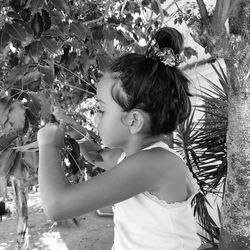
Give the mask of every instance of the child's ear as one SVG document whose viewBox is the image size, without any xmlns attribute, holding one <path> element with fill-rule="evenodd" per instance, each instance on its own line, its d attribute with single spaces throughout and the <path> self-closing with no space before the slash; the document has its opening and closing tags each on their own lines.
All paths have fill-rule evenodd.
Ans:
<svg viewBox="0 0 250 250">
<path fill-rule="evenodd" d="M 130 111 L 126 119 L 127 121 L 127 125 L 131 133 L 134 134 L 138 133 L 143 132 L 146 124 L 146 115 L 143 111 L 136 109 Z"/>
</svg>

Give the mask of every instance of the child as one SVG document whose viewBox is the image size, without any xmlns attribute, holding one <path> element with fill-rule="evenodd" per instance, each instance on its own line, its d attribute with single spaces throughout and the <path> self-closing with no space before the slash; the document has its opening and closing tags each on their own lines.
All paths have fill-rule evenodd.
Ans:
<svg viewBox="0 0 250 250">
<path fill-rule="evenodd" d="M 59 151 L 63 146 L 65 125 L 48 124 L 38 132 L 39 155 L 39 179 L 41 195 L 45 213 L 53 220 L 60 220 L 75 217 L 114 203 L 114 214 L 115 232 L 113 250 L 193 250 L 199 248 L 200 240 L 196 233 L 196 227 L 190 203 L 196 191 L 196 187 L 181 157 L 161 141 L 163 136 L 174 131 L 178 125 L 189 116 L 191 107 L 188 89 L 188 80 L 177 67 L 179 60 L 179 54 L 183 45 L 183 39 L 181 35 L 176 29 L 167 27 L 158 30 L 145 55 L 141 55 L 134 53 L 124 55 L 114 61 L 97 86 L 97 96 L 99 104 L 99 109 L 96 115 L 96 121 L 99 133 L 104 145 L 111 149 L 106 152 L 102 152 L 102 157 L 110 162 L 109 170 L 85 182 L 76 184 L 69 184 L 62 170 Z"/>
</svg>

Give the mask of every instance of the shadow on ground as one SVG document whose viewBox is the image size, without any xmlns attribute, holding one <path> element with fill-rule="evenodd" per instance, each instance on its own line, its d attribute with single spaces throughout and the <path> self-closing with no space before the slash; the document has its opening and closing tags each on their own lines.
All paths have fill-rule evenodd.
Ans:
<svg viewBox="0 0 250 250">
<path fill-rule="evenodd" d="M 42 210 L 40 198 L 38 191 L 29 194 L 28 204 L 29 210 L 29 249 L 34 250 L 106 250 L 110 250 L 113 242 L 113 224 L 112 217 L 100 217 L 94 212 L 88 214 L 77 218 L 78 226 L 71 220 L 67 220 L 55 225 L 50 221 L 47 220 Z M 16 243 L 16 220 L 14 211 L 12 216 L 8 218 L 4 218 L 2 222 L 0 222 L 0 250 L 11 250 L 15 249 Z M 110 207 L 104 210 L 111 211 Z"/>
</svg>

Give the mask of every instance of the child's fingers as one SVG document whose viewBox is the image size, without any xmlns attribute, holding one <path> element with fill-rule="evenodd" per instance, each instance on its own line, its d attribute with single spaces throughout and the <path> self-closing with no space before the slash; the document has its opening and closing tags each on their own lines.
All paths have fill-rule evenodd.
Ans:
<svg viewBox="0 0 250 250">
<path fill-rule="evenodd" d="M 66 129 L 66 122 L 65 122 L 62 120 L 60 120 L 59 127 L 65 131 Z"/>
</svg>

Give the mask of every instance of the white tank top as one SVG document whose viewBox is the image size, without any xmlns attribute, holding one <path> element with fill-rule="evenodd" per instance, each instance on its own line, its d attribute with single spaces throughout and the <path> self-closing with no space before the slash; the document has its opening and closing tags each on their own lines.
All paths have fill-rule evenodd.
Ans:
<svg viewBox="0 0 250 250">
<path fill-rule="evenodd" d="M 191 196 L 186 201 L 169 204 L 164 201 L 160 200 L 155 196 L 147 192 L 142 193 L 114 205 L 114 242 L 112 250 L 194 250 L 198 248 L 201 243 L 197 233 L 196 223 L 191 206 L 191 201 L 198 189 L 198 185 L 192 176 L 189 170 L 187 168 L 187 179 L 193 188 Z M 142 150 L 146 150 L 156 147 L 161 147 L 181 157 L 178 153 L 171 149 L 164 142 L 158 142 Z M 125 157 L 124 153 L 118 161 L 119 164 Z"/>
</svg>

